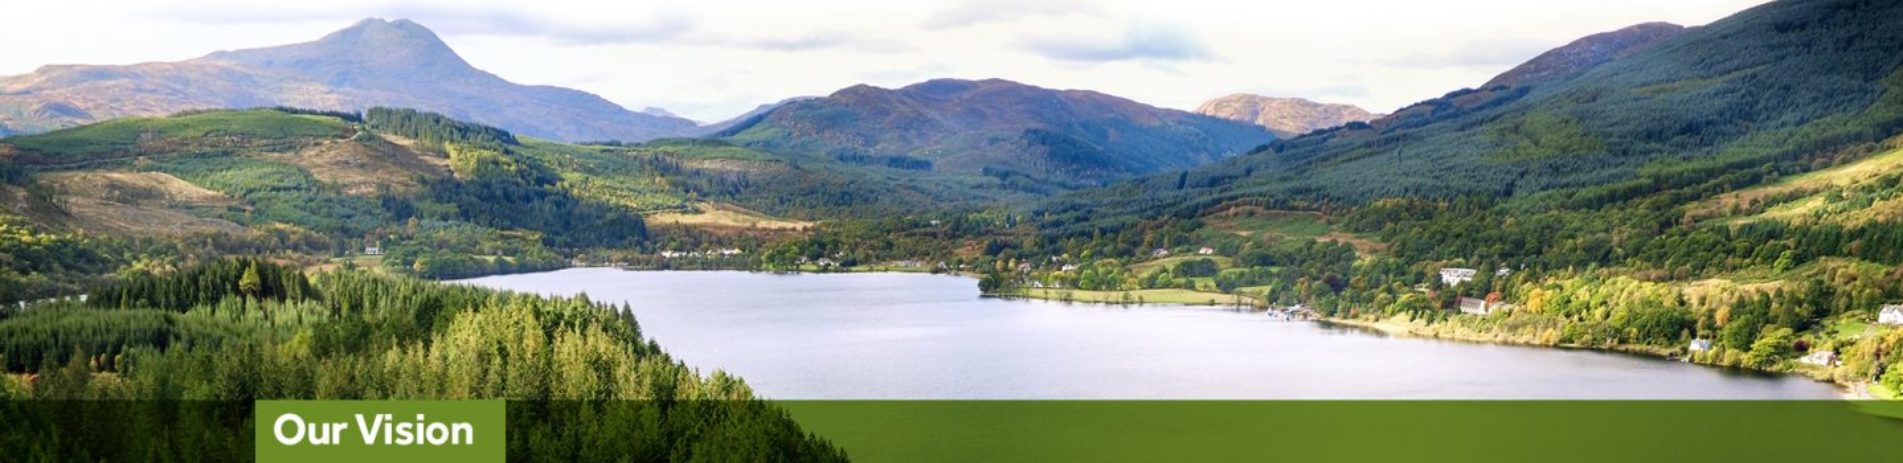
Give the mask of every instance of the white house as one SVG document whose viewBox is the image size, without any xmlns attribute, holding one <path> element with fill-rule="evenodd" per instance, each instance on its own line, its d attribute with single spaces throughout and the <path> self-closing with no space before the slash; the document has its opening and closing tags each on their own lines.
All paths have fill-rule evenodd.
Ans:
<svg viewBox="0 0 1903 463">
<path fill-rule="evenodd" d="M 1689 346 L 1689 350 L 1692 352 L 1707 352 L 1712 350 L 1713 346 L 1712 341 L 1708 339 L 1694 339 Z"/>
<path fill-rule="evenodd" d="M 1444 285 L 1451 286 L 1470 281 L 1474 278 L 1477 273 L 1475 269 L 1461 268 L 1444 268 L 1440 270 L 1440 276 L 1441 280 Z"/>
<path fill-rule="evenodd" d="M 1207 247 L 1201 247 L 1197 252 L 1197 254 L 1202 255 L 1212 255 L 1216 252 L 1213 248 Z"/>
<path fill-rule="evenodd" d="M 1459 310 L 1463 313 L 1478 315 L 1487 315 L 1504 308 L 1507 304 L 1494 303 L 1490 303 L 1483 299 L 1466 297 L 1462 297 L 1458 299 Z"/>
<path fill-rule="evenodd" d="M 366 246 L 363 251 L 363 255 L 375 256 L 382 255 L 385 253 L 377 246 Z"/>
<path fill-rule="evenodd" d="M 1898 325 L 1903 325 L 1903 304 L 1889 304 L 1881 307 L 1878 319 L 1879 324 Z"/>
<path fill-rule="evenodd" d="M 1170 255 L 1170 251 L 1166 249 L 1162 248 L 1155 248 L 1152 253 L 1153 257 L 1166 257 Z"/>
<path fill-rule="evenodd" d="M 1821 366 L 1832 366 L 1836 365 L 1838 358 L 1834 351 L 1824 350 L 1816 350 L 1799 359 L 1800 362 L 1807 364 Z"/>
</svg>

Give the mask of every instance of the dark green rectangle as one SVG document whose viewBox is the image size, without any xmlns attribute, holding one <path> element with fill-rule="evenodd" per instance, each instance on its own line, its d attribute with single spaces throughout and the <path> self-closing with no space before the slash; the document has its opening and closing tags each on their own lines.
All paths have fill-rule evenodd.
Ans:
<svg viewBox="0 0 1903 463">
<path fill-rule="evenodd" d="M 844 448 L 855 462 L 1083 461 L 1150 462 L 1206 461 L 1533 462 L 1709 462 L 1901 461 L 1903 449 L 1903 414 L 1894 403 L 1818 401 L 927 401 L 779 401 L 804 428 Z"/>
</svg>

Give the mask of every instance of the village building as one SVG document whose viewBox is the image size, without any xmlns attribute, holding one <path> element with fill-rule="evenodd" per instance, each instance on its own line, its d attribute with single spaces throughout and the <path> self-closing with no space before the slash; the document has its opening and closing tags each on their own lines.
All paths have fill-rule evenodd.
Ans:
<svg viewBox="0 0 1903 463">
<path fill-rule="evenodd" d="M 1508 304 L 1498 303 L 1491 303 L 1484 299 L 1465 297 L 1460 297 L 1457 302 L 1460 312 L 1468 314 L 1481 315 L 1487 315 L 1506 308 Z"/>
<path fill-rule="evenodd" d="M 1713 344 L 1711 340 L 1707 339 L 1693 339 L 1688 347 L 1689 351 L 1694 352 L 1708 352 L 1712 350 Z"/>
<path fill-rule="evenodd" d="M 1152 253 L 1153 257 L 1166 257 L 1171 254 L 1169 250 L 1162 248 L 1155 248 Z"/>
<path fill-rule="evenodd" d="M 1215 249 L 1208 247 L 1201 247 L 1197 252 L 1198 255 L 1204 255 L 1206 256 L 1215 254 Z"/>
<path fill-rule="evenodd" d="M 1838 357 L 1834 351 L 1824 350 L 1815 350 L 1799 359 L 1800 363 L 1819 366 L 1835 366 L 1838 362 Z"/>
<path fill-rule="evenodd" d="M 1440 270 L 1440 278 L 1443 284 L 1447 286 L 1452 286 L 1471 281 L 1477 273 L 1477 270 L 1466 268 L 1444 268 Z"/>
<path fill-rule="evenodd" d="M 1878 319 L 1878 324 L 1899 325 L 1903 325 L 1903 304 L 1889 304 L 1881 307 Z"/>
<path fill-rule="evenodd" d="M 383 250 L 377 246 L 366 246 L 363 251 L 363 255 L 375 256 L 379 256 L 384 254 Z"/>
</svg>

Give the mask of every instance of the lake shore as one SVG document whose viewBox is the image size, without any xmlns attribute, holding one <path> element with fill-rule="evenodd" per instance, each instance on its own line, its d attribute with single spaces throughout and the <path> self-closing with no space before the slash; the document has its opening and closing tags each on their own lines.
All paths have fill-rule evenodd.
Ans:
<svg viewBox="0 0 1903 463">
<path fill-rule="evenodd" d="M 1653 346 L 1622 344 L 1610 346 L 1595 346 L 1528 342 L 1501 335 L 1460 330 L 1423 331 L 1427 324 L 1399 321 L 1398 317 L 1382 320 L 1371 320 L 1354 318 L 1324 317 L 1314 321 L 1321 323 L 1365 329 L 1389 335 L 1454 341 L 1613 352 L 1678 360 L 1714 368 L 1736 368 L 1772 374 L 1803 376 L 1817 381 L 1831 383 L 1839 388 L 1844 400 L 1894 400 L 1894 397 L 1881 397 L 1872 391 L 1869 382 L 1848 382 L 1836 381 L 1826 373 L 1793 369 L 1758 369 L 1688 361 L 1675 355 L 1674 351 Z"/>
<path fill-rule="evenodd" d="M 1453 341 L 1613 352 L 1685 361 L 1674 350 L 1644 345 L 1621 344 L 1612 346 L 1596 346 L 1532 342 L 1494 333 L 1455 329 L 1445 330 L 1427 330 L 1432 325 L 1397 319 L 1371 319 L 1336 317 L 1323 317 L 1312 320 L 1318 323 L 1363 329 L 1391 336 L 1410 337 Z M 1126 291 L 1094 291 L 1042 288 L 1019 288 L 1006 292 L 985 294 L 989 297 L 1015 298 L 1089 303 L 1226 306 L 1245 306 L 1262 309 L 1260 302 L 1244 296 L 1245 303 L 1237 303 L 1238 295 L 1176 289 L 1153 289 Z M 1838 382 L 1825 372 L 1794 369 L 1756 369 L 1699 362 L 1688 362 L 1715 368 L 1738 368 L 1773 374 L 1802 376 L 1837 386 L 1844 400 L 1903 400 L 1894 393 L 1873 390 L 1871 382 Z"/>
</svg>

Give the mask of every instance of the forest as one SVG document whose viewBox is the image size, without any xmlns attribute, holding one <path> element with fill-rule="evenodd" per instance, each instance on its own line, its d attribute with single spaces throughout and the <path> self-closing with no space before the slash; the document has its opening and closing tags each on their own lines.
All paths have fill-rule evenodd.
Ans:
<svg viewBox="0 0 1903 463">
<path fill-rule="evenodd" d="M 207 408 L 259 399 L 308 399 L 499 398 L 520 401 L 509 404 L 511 458 L 571 461 L 608 456 L 638 460 L 734 461 L 760 458 L 779 461 L 830 461 L 844 459 L 841 451 L 799 430 L 785 413 L 754 397 L 743 381 L 720 372 L 703 375 L 674 360 L 647 339 L 628 310 L 579 298 L 547 298 L 354 271 L 307 273 L 259 259 L 228 259 L 176 271 L 132 276 L 94 288 L 87 302 L 56 302 L 0 312 L 0 352 L 7 370 L 0 398 L 31 398 L 58 404 L 68 400 L 140 400 L 187 401 Z M 115 424 L 65 420 L 47 416 L 55 406 L 7 408 L 8 421 L 53 420 L 53 426 L 16 428 L 10 449 L 60 460 L 194 460 L 191 450 L 229 445 L 234 455 L 249 442 L 236 439 L 251 428 L 248 410 L 223 410 L 242 419 L 198 416 L 191 426 L 170 427 L 158 421 Z M 119 426 L 181 434 L 162 441 L 90 447 L 85 439 L 52 439 L 62 433 Z M 163 409 L 144 413 L 121 411 L 144 420 L 163 420 Z"/>
</svg>

